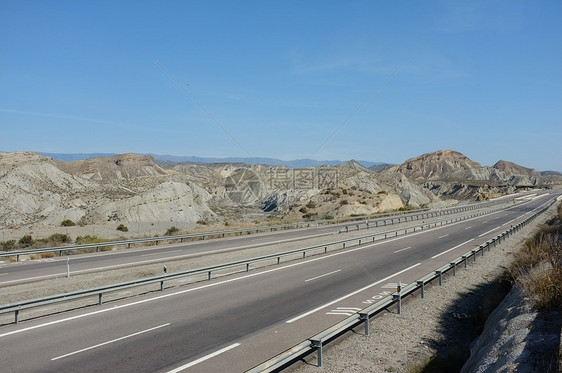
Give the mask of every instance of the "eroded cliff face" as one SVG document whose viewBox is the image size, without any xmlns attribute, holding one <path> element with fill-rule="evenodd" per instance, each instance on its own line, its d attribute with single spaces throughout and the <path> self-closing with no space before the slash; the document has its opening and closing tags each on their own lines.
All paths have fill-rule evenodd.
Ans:
<svg viewBox="0 0 562 373">
<path fill-rule="evenodd" d="M 485 373 L 508 372 L 533 373 L 540 372 L 557 371 L 558 367 L 550 365 L 560 346 L 562 311 L 550 311 L 540 314 L 532 308 L 519 289 L 513 288 L 495 311 L 491 314 L 486 323 L 482 335 L 471 345 L 471 354 L 460 373 Z"/>
<path fill-rule="evenodd" d="M 251 215 L 263 219 L 310 219 L 370 214 L 407 207 L 442 207 L 455 204 L 462 200 L 478 200 L 515 192 L 518 188 L 537 185 L 541 179 L 537 172 L 502 160 L 493 167 L 482 167 L 457 151 L 445 150 L 410 159 L 403 164 L 378 172 L 366 168 L 353 160 L 339 165 L 293 169 L 280 166 L 233 164 L 170 164 L 160 167 L 151 156 L 128 154 L 68 162 L 62 162 L 34 153 L 0 153 L 0 223 L 6 227 L 38 223 L 56 226 L 66 219 L 85 224 L 98 224 L 110 221 L 147 223 L 156 222 L 196 222 L 200 220 L 227 219 L 243 219 Z"/>
</svg>

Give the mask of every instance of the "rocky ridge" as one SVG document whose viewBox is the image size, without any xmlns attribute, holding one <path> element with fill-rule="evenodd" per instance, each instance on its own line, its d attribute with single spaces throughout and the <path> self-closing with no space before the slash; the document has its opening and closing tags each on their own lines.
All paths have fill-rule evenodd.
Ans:
<svg viewBox="0 0 562 373">
<path fill-rule="evenodd" d="M 158 166 L 151 155 L 126 154 L 66 162 L 28 152 L 0 153 L 0 223 L 5 227 L 39 224 L 45 226 L 59 226 L 63 220 L 69 219 L 83 225 L 95 224 L 180 222 L 192 224 L 211 221 L 300 220 L 363 215 L 409 207 L 440 207 L 453 205 L 465 200 L 484 199 L 514 192 L 519 189 L 539 186 L 545 177 L 532 170 L 502 160 L 492 167 L 483 167 L 462 154 L 451 150 L 442 150 L 410 159 L 401 165 L 380 167 L 373 171 L 352 160 L 338 165 L 303 168 L 235 163 L 200 164 L 167 162 Z M 556 183 L 560 176 L 548 175 L 550 182 Z"/>
</svg>

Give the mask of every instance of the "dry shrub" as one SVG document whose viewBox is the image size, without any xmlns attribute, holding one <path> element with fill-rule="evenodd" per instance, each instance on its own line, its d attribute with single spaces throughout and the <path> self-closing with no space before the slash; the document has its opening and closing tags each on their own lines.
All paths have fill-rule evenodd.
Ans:
<svg viewBox="0 0 562 373">
<path fill-rule="evenodd" d="M 56 255 L 52 252 L 45 252 L 40 254 L 40 257 L 44 259 L 45 258 L 51 258 L 55 256 Z"/>
<path fill-rule="evenodd" d="M 559 235 L 546 234 L 543 232 L 534 239 L 527 241 L 519 252 L 514 255 L 514 260 L 509 269 L 516 285 L 520 287 L 524 293 L 532 302 L 537 309 L 562 309 L 562 242 Z"/>
</svg>

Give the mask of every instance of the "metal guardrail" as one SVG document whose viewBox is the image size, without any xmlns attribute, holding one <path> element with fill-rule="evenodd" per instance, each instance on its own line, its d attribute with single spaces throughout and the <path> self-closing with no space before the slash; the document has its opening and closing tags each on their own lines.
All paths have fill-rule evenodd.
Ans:
<svg viewBox="0 0 562 373">
<path fill-rule="evenodd" d="M 452 271 L 453 276 L 456 276 L 457 265 L 463 264 L 464 268 L 468 268 L 468 259 L 473 257 L 473 262 L 477 261 L 478 254 L 485 255 L 485 249 L 489 252 L 492 245 L 495 247 L 504 240 L 528 224 L 540 214 L 548 209 L 555 201 L 554 200 L 537 211 L 531 216 L 492 239 L 441 267 L 431 272 L 400 290 L 361 310 L 347 318 L 274 357 L 246 371 L 245 373 L 263 373 L 274 372 L 295 362 L 305 356 L 316 351 L 318 368 L 322 366 L 322 347 L 328 342 L 338 336 L 364 323 L 365 327 L 365 334 L 369 335 L 369 324 L 370 318 L 397 303 L 397 313 L 401 313 L 401 299 L 419 290 L 422 299 L 425 294 L 425 284 L 438 279 L 441 287 L 443 274 Z"/>
<path fill-rule="evenodd" d="M 101 247 L 118 246 L 125 246 L 129 247 L 134 244 L 139 244 L 152 242 L 156 245 L 162 241 L 174 241 L 178 240 L 182 242 L 189 239 L 200 238 L 204 240 L 207 237 L 224 237 L 227 235 L 232 235 L 264 231 L 271 231 L 290 228 L 309 227 L 314 225 L 335 224 L 353 220 L 360 220 L 409 214 L 425 211 L 429 209 L 414 210 L 368 215 L 334 219 L 305 222 L 298 222 L 279 225 L 265 226 L 232 230 L 196 233 L 181 235 L 165 236 L 105 242 L 99 243 L 76 245 L 33 249 L 14 251 L 0 251 L 0 257 L 11 257 L 15 256 L 18 262 L 21 255 L 27 255 L 54 252 L 58 252 L 61 257 L 64 252 L 95 248 L 97 253 Z"/>
<path fill-rule="evenodd" d="M 117 291 L 129 288 L 159 283 L 161 292 L 164 288 L 164 282 L 189 276 L 206 274 L 209 281 L 212 277 L 212 272 L 242 266 L 248 273 L 251 264 L 276 259 L 277 264 L 281 264 L 281 258 L 301 253 L 303 260 L 309 251 L 322 250 L 327 253 L 329 247 L 335 246 L 339 249 L 349 248 L 348 243 L 365 244 L 369 238 L 374 243 L 378 237 L 384 239 L 435 227 L 449 224 L 490 213 L 497 210 L 487 211 L 448 220 L 421 224 L 388 231 L 371 234 L 307 247 L 228 263 L 197 269 L 161 275 L 115 284 L 38 298 L 0 305 L 0 314 L 15 312 L 15 324 L 19 323 L 19 312 L 26 309 L 38 307 L 50 304 L 64 302 L 88 297 L 97 296 L 99 306 L 103 301 L 103 294 Z"/>
<path fill-rule="evenodd" d="M 270 231 L 289 228 L 309 227 L 313 225 L 336 224 L 348 221 L 367 220 L 367 228 L 369 228 L 368 219 L 390 217 L 400 215 L 411 216 L 411 221 L 414 221 L 413 217 L 423 216 L 427 214 L 416 214 L 430 209 L 419 209 L 417 210 L 402 211 L 387 213 L 367 215 L 344 218 L 304 222 L 291 223 L 287 224 L 230 230 L 179 235 L 116 241 L 89 244 L 65 246 L 14 251 L 4 251 L 0 252 L 0 258 L 5 257 L 16 257 L 16 261 L 19 261 L 21 255 L 29 255 L 53 252 L 58 252 L 59 256 L 68 251 L 91 249 L 95 248 L 97 253 L 100 248 L 112 246 L 125 246 L 129 247 L 134 244 L 139 244 L 152 242 L 156 245 L 162 241 L 174 241 L 178 240 L 181 242 L 188 239 L 211 237 L 222 236 L 237 234 L 265 231 Z M 487 207 L 502 203 L 508 203 L 513 201 L 513 199 L 508 199 L 505 201 L 496 201 L 438 210 L 429 214 L 445 215 Z M 379 227 L 378 220 L 374 220 L 375 227 Z M 394 219 L 391 219 L 391 224 L 394 224 Z M 386 220 L 383 220 L 385 226 L 387 225 Z M 359 230 L 359 224 L 357 224 L 357 230 Z M 402 219 L 398 219 L 399 224 Z M 349 227 L 345 230 L 349 232 Z"/>
</svg>

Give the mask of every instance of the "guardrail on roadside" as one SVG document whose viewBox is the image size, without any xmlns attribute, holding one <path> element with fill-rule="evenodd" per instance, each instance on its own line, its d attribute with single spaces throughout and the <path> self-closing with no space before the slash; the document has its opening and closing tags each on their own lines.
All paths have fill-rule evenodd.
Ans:
<svg viewBox="0 0 562 373">
<path fill-rule="evenodd" d="M 462 264 L 464 268 L 468 268 L 468 261 L 471 257 L 475 263 L 479 254 L 484 257 L 486 249 L 490 251 L 491 246 L 495 246 L 528 224 L 540 214 L 548 209 L 555 202 L 553 201 L 536 212 L 531 216 L 492 239 L 441 267 L 431 272 L 396 292 L 361 310 L 332 326 L 274 357 L 246 371 L 245 373 L 261 373 L 274 372 L 295 362 L 305 356 L 316 351 L 318 368 L 322 366 L 322 348 L 326 343 L 364 323 L 365 327 L 365 334 L 369 335 L 369 319 L 397 303 L 397 313 L 401 313 L 401 298 L 420 290 L 420 297 L 424 299 L 426 284 L 438 279 L 441 287 L 443 274 L 452 271 L 452 275 L 456 276 L 457 266 Z"/>
<path fill-rule="evenodd" d="M 67 246 L 0 252 L 0 258 L 5 257 L 16 257 L 16 261 L 19 261 L 21 255 L 29 255 L 45 253 L 54 253 L 58 252 L 59 256 L 70 251 L 89 249 L 95 249 L 97 253 L 102 247 L 116 246 L 125 246 L 129 247 L 134 244 L 151 243 L 158 245 L 158 242 L 165 241 L 181 241 L 197 238 L 213 237 L 255 232 L 285 229 L 294 227 L 295 229 L 301 227 L 328 224 L 336 224 L 348 221 L 365 220 L 376 218 L 377 219 L 401 215 L 411 216 L 411 222 L 415 216 L 424 216 L 423 211 L 429 211 L 427 209 L 414 210 L 368 215 L 334 219 L 305 222 L 300 222 L 269 226 L 210 232 L 196 233 L 191 234 L 135 239 L 108 242 Z M 513 199 L 506 201 L 497 201 L 452 208 L 442 209 L 431 213 L 436 214 L 445 215 L 492 206 L 499 203 L 510 203 Z M 379 225 L 377 220 L 371 222 L 378 228 Z M 391 224 L 394 224 L 394 219 L 391 219 Z M 387 225 L 386 220 L 383 220 L 384 225 Z M 359 230 L 359 224 L 356 229 Z M 402 222 L 399 218 L 398 222 Z"/>
<path fill-rule="evenodd" d="M 21 255 L 28 255 L 52 252 L 58 252 L 60 257 L 65 252 L 95 248 L 97 253 L 100 248 L 112 246 L 127 246 L 128 249 L 132 244 L 153 243 L 158 246 L 158 242 L 165 241 L 178 241 L 183 242 L 184 240 L 200 238 L 203 240 L 207 237 L 224 237 L 228 235 L 233 235 L 246 233 L 249 234 L 253 232 L 281 230 L 286 229 L 304 227 L 309 227 L 314 225 L 335 224 L 353 220 L 363 220 L 371 218 L 381 218 L 427 211 L 429 209 L 420 209 L 416 210 L 401 211 L 386 213 L 325 220 L 289 223 L 280 225 L 264 226 L 221 231 L 194 233 L 182 235 L 165 236 L 105 242 L 99 243 L 76 245 L 43 248 L 13 251 L 0 251 L 0 257 L 11 257 L 15 256 L 18 262 Z"/>
<path fill-rule="evenodd" d="M 335 246 L 339 249 L 345 249 L 350 247 L 347 243 L 365 244 L 370 238 L 374 243 L 378 237 L 386 239 L 422 230 L 454 223 L 490 213 L 497 210 L 491 210 L 448 220 L 421 224 L 384 232 L 380 232 L 362 236 L 312 246 L 233 262 L 202 268 L 161 275 L 115 284 L 49 296 L 2 305 L 0 305 L 0 314 L 14 312 L 16 325 L 19 321 L 19 312 L 26 309 L 38 307 L 50 304 L 64 302 L 89 297 L 97 296 L 99 306 L 103 301 L 103 294 L 117 291 L 133 287 L 143 286 L 156 283 L 160 283 L 160 290 L 163 291 L 165 281 L 175 280 L 183 277 L 206 274 L 208 280 L 211 280 L 213 272 L 236 267 L 242 267 L 247 273 L 252 263 L 275 260 L 278 266 L 281 262 L 281 258 L 302 253 L 302 259 L 306 258 L 307 253 L 313 251 L 328 252 L 328 248 Z"/>
</svg>

